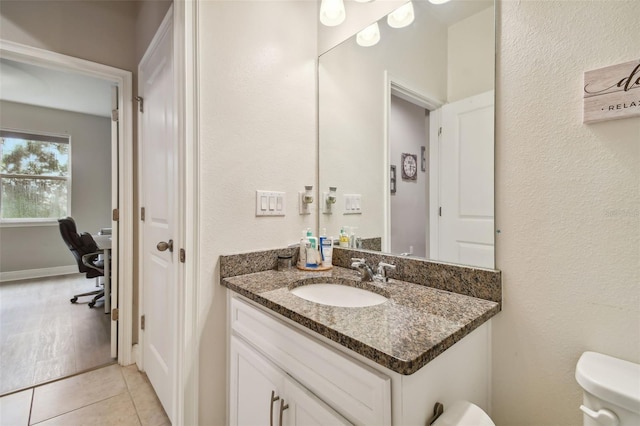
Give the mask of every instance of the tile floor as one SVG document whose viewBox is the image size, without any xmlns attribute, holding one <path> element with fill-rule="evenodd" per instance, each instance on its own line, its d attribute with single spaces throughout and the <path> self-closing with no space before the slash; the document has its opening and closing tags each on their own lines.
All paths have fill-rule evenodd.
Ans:
<svg viewBox="0 0 640 426">
<path fill-rule="evenodd" d="M 145 374 L 138 371 L 135 365 L 124 367 L 112 365 L 5 396 L 0 398 L 0 425 L 22 426 L 33 425 L 62 425 L 66 426 L 85 425 L 125 425 L 159 426 L 171 424 Z"/>
<path fill-rule="evenodd" d="M 70 298 L 75 294 L 95 290 L 95 280 L 88 280 L 81 273 L 63 276 L 0 283 L 0 371 L 0 395 L 91 369 L 103 365 L 115 362 L 110 356 L 110 326 L 109 315 L 104 313 L 103 302 L 99 302 L 92 310 L 87 305 L 91 297 L 81 297 L 76 304 L 70 303 Z"/>
</svg>

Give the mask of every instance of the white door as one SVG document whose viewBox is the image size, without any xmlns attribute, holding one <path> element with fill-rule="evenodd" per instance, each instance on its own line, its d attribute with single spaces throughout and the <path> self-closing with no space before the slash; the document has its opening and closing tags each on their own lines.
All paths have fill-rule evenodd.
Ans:
<svg viewBox="0 0 640 426">
<path fill-rule="evenodd" d="M 282 402 L 284 386 L 282 374 L 273 366 L 253 349 L 236 337 L 232 335 L 230 347 L 230 382 L 229 386 L 230 426 L 269 425 L 278 424 L 277 419 Z"/>
<path fill-rule="evenodd" d="M 111 204 L 113 209 L 119 209 L 119 148 L 119 128 L 118 85 L 113 85 L 111 94 L 112 100 L 112 109 L 111 140 L 112 138 L 111 149 L 112 166 L 111 175 Z M 110 304 L 110 310 L 118 309 L 119 305 L 118 268 L 118 262 L 119 222 L 112 220 L 111 225 L 112 229 L 111 242 L 111 270 L 109 274 L 110 278 L 110 295 L 105 295 L 105 307 Z M 110 350 L 112 358 L 118 358 L 118 353 L 117 343 L 118 341 L 118 323 L 117 316 L 111 314 L 110 341 Z M 107 263 L 105 269 L 109 268 Z"/>
<path fill-rule="evenodd" d="M 494 268 L 494 111 L 493 107 L 494 99 L 493 90 L 482 94 L 444 105 L 442 109 L 442 133 L 440 142 L 440 199 L 441 215 L 439 219 L 439 260 L 483 267 Z"/>
<path fill-rule="evenodd" d="M 286 425 L 293 426 L 318 426 L 341 425 L 352 425 L 347 420 L 305 388 L 291 379 L 285 377 L 285 390 L 284 394 L 286 399 L 284 407 L 287 407 L 282 414 L 282 421 L 278 420 L 278 425 L 282 426 Z M 277 416 L 280 418 L 279 411 Z"/>
<path fill-rule="evenodd" d="M 230 344 L 230 381 L 229 385 L 230 423 L 233 426 L 275 425 L 280 426 L 310 426 L 351 425 L 348 421 L 325 403 L 281 370 L 275 366 L 256 350 L 236 336 L 232 336 Z"/>
<path fill-rule="evenodd" d="M 176 387 L 175 361 L 177 354 L 177 270 L 178 252 L 177 243 L 172 247 L 173 241 L 178 241 L 177 212 L 177 137 L 174 87 L 172 20 L 170 10 L 139 65 L 139 95 L 142 99 L 142 112 L 138 112 L 140 132 L 139 148 L 141 174 L 140 193 L 140 206 L 144 211 L 144 218 L 141 210 L 141 263 L 142 307 L 140 314 L 144 316 L 144 329 L 142 333 L 142 365 L 168 416 L 174 422 L 175 403 L 173 391 Z"/>
</svg>

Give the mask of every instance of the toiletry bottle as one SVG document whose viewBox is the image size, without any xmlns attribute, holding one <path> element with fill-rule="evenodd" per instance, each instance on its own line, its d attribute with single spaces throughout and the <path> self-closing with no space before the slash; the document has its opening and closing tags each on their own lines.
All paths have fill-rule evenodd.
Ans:
<svg viewBox="0 0 640 426">
<path fill-rule="evenodd" d="M 300 241 L 299 253 L 298 258 L 298 266 L 302 268 L 306 266 L 306 262 L 307 246 L 308 241 L 306 237 L 306 232 L 304 229 L 302 232 L 302 237 Z"/>
<path fill-rule="evenodd" d="M 339 246 L 344 248 L 348 248 L 349 246 L 349 238 L 347 232 L 345 231 L 345 227 L 342 227 L 340 231 L 339 240 Z"/>
<path fill-rule="evenodd" d="M 321 237 L 320 242 L 321 251 L 322 259 L 322 267 L 331 267 L 332 265 L 333 240 L 333 237 Z"/>
<path fill-rule="evenodd" d="M 312 236 L 312 232 L 310 228 L 307 229 L 306 238 L 308 242 L 306 254 L 306 267 L 317 267 L 320 262 L 318 260 L 319 256 L 318 246 L 318 242 L 317 238 Z"/>
</svg>

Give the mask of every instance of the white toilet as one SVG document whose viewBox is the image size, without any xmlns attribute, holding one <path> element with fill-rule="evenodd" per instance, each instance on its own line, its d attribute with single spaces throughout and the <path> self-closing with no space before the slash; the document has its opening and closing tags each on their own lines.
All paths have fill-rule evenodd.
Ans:
<svg viewBox="0 0 640 426">
<path fill-rule="evenodd" d="M 640 426 L 640 365 L 595 352 L 584 352 L 578 361 L 575 375 L 578 382 L 584 391 L 583 398 L 583 404 L 579 407 L 584 414 L 584 426 Z M 445 408 L 443 413 L 431 424 L 435 426 L 496 426 L 487 414 L 479 407 L 467 401 L 458 401 Z"/>
<path fill-rule="evenodd" d="M 495 426 L 495 425 L 487 414 L 478 406 L 467 401 L 456 401 L 448 407 L 445 407 L 443 414 L 438 417 L 432 425 L 433 426 Z"/>
<path fill-rule="evenodd" d="M 635 426 L 640 425 L 640 365 L 605 355 L 593 352 L 584 352 L 577 363 L 575 376 L 577 381 L 583 389 L 583 404 L 580 408 L 584 414 L 584 426 Z"/>
</svg>

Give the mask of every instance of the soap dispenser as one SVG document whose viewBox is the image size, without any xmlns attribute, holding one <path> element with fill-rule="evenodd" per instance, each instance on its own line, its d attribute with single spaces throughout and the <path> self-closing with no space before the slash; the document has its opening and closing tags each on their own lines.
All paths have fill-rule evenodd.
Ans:
<svg viewBox="0 0 640 426">
<path fill-rule="evenodd" d="M 345 232 L 345 227 L 342 227 L 340 231 L 339 240 L 339 246 L 344 248 L 348 248 L 349 246 L 349 237 L 346 231 Z"/>
</svg>

